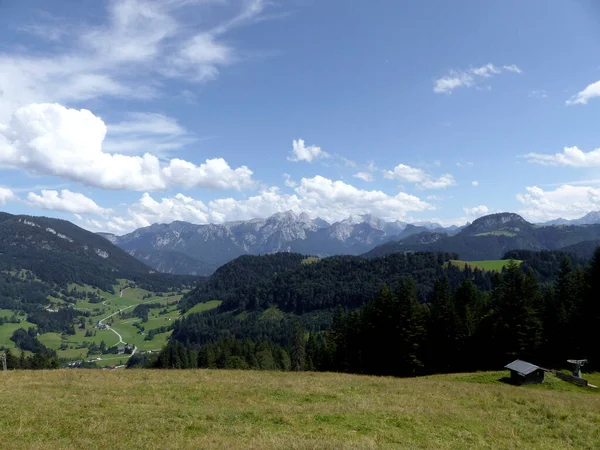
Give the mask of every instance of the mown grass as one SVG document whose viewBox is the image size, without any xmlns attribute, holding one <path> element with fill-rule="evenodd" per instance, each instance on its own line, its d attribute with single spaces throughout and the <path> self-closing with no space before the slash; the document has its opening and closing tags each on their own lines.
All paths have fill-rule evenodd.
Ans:
<svg viewBox="0 0 600 450">
<path fill-rule="evenodd" d="M 481 270 L 501 272 L 504 267 L 508 264 L 509 260 L 493 260 L 471 261 L 451 260 L 450 263 L 455 266 L 458 266 L 463 271 L 468 265 L 472 269 L 477 268 Z M 521 261 L 514 261 L 520 265 Z"/>
<path fill-rule="evenodd" d="M 191 371 L 112 371 L 60 370 L 39 372 L 10 372 L 1 374 L 3 390 L 3 406 L 0 410 L 0 431 L 4 448 L 183 448 L 325 449 L 344 448 L 457 448 L 597 448 L 600 438 L 600 396 L 589 390 L 562 391 L 535 387 L 514 387 L 494 381 L 499 373 L 437 376 L 412 379 L 396 379 L 324 373 L 299 373 L 195 370 Z"/>
</svg>

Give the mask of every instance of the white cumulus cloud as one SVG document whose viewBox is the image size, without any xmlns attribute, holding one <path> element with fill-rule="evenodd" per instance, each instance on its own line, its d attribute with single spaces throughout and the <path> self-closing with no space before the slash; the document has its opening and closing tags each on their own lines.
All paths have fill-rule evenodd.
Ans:
<svg viewBox="0 0 600 450">
<path fill-rule="evenodd" d="M 292 178 L 290 174 L 284 173 L 283 176 L 285 180 L 284 182 L 285 186 L 290 188 L 294 188 L 298 185 L 297 184 Z"/>
<path fill-rule="evenodd" d="M 444 189 L 456 184 L 454 177 L 450 174 L 444 174 L 437 178 L 434 177 L 421 169 L 412 167 L 404 164 L 399 164 L 392 170 L 383 171 L 385 179 L 392 179 L 404 182 L 415 183 L 419 189 Z"/>
<path fill-rule="evenodd" d="M 175 186 L 217 189 L 240 189 L 253 185 L 252 171 L 245 166 L 233 169 L 221 158 L 208 159 L 198 166 L 190 162 L 179 159 L 172 159 L 165 165 L 154 155 L 145 152 L 141 157 L 106 153 L 102 148 L 107 129 L 103 121 L 88 110 L 69 109 L 59 104 L 32 104 L 16 110 L 7 126 L 0 124 L 0 164 L 40 175 L 53 175 L 92 186 L 109 189 L 154 190 Z"/>
<path fill-rule="evenodd" d="M 457 183 L 454 178 L 451 174 L 444 174 L 437 178 L 427 178 L 416 186 L 422 189 L 444 189 L 448 187 L 453 186 Z"/>
<path fill-rule="evenodd" d="M 553 155 L 536 153 L 530 153 L 523 156 L 528 160 L 528 162 L 551 166 L 566 166 L 578 168 L 595 167 L 600 167 L 600 148 L 586 153 L 575 146 L 572 147 L 565 147 L 562 153 L 557 153 Z"/>
<path fill-rule="evenodd" d="M 506 65 L 499 67 L 491 63 L 475 68 L 471 68 L 467 70 L 451 70 L 447 75 L 435 80 L 433 91 L 436 93 L 451 94 L 454 89 L 462 87 L 470 87 L 476 85 L 481 79 L 488 79 L 503 72 L 522 73 L 521 69 L 515 65 Z M 483 90 L 488 90 L 492 87 L 486 86 Z"/>
<path fill-rule="evenodd" d="M 537 222 L 552 220 L 557 218 L 572 219 L 579 218 L 591 211 L 600 210 L 600 188 L 585 186 L 562 185 L 554 190 L 547 191 L 537 186 L 527 187 L 525 193 L 521 193 L 516 196 L 517 200 L 524 205 L 520 213 L 530 221 Z"/>
<path fill-rule="evenodd" d="M 30 205 L 47 210 L 56 211 L 69 212 L 75 214 L 89 214 L 103 216 L 110 213 L 110 209 L 104 208 L 99 206 L 91 199 L 80 193 L 74 192 L 64 189 L 59 192 L 55 190 L 42 190 L 41 195 L 31 192 L 27 195 L 27 200 Z"/>
<path fill-rule="evenodd" d="M 296 162 L 303 161 L 311 163 L 315 160 L 320 159 L 329 158 L 330 156 L 327 152 L 323 151 L 320 147 L 312 145 L 307 147 L 304 140 L 300 139 L 298 140 L 293 140 L 292 155 L 288 157 L 288 161 Z"/>
<path fill-rule="evenodd" d="M 11 189 L 0 187 L 0 205 L 4 205 L 9 202 L 17 199 L 17 197 L 13 192 Z"/>
<path fill-rule="evenodd" d="M 479 182 L 477 180 L 473 180 L 475 181 L 471 181 L 473 182 L 471 183 L 473 187 L 475 187 L 479 186 Z"/>
<path fill-rule="evenodd" d="M 149 193 L 145 193 L 139 201 L 127 208 L 127 215 L 113 217 L 102 227 L 121 234 L 157 222 L 171 222 L 175 220 L 184 220 L 195 223 L 216 223 L 270 216 L 275 213 L 290 210 L 307 213 L 312 217 L 320 217 L 329 221 L 340 220 L 349 216 L 368 213 L 389 220 L 399 220 L 409 212 L 418 212 L 435 209 L 432 205 L 419 199 L 418 197 L 401 192 L 395 195 L 390 195 L 377 190 L 362 190 L 341 181 L 334 181 L 321 176 L 310 178 L 303 178 L 292 194 L 284 194 L 276 187 L 263 189 L 256 195 L 244 199 L 226 198 L 215 199 L 205 204 L 181 194 L 156 200 Z"/>
<path fill-rule="evenodd" d="M 355 174 L 354 173 L 353 177 L 360 179 L 367 182 L 371 182 L 374 181 L 374 177 L 372 173 L 368 172 L 359 172 Z"/>
<path fill-rule="evenodd" d="M 589 85 L 584 89 L 573 96 L 568 100 L 566 102 L 567 105 L 583 104 L 587 104 L 589 100 L 600 96 L 600 80 Z"/>
<path fill-rule="evenodd" d="M 488 207 L 484 205 L 478 205 L 480 206 L 472 207 L 473 208 L 466 207 L 462 208 L 467 216 L 472 218 L 476 218 L 487 214 L 489 211 Z"/>
</svg>

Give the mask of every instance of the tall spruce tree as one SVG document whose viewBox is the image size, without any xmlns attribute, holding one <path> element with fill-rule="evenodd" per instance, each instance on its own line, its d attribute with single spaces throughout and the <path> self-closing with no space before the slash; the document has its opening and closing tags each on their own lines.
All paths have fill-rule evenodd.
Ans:
<svg viewBox="0 0 600 450">
<path fill-rule="evenodd" d="M 425 318 L 423 307 L 419 304 L 416 284 L 412 277 L 408 277 L 403 281 L 397 294 L 398 302 L 398 327 L 397 329 L 398 335 L 395 340 L 397 346 L 394 350 L 393 354 L 397 361 L 396 375 L 403 376 L 414 376 L 422 373 L 424 367 L 423 362 L 423 344 L 425 336 Z"/>
<path fill-rule="evenodd" d="M 454 295 L 454 302 L 457 319 L 457 326 L 456 339 L 457 353 L 456 368 L 461 371 L 475 370 L 479 362 L 478 353 L 478 343 L 475 338 L 480 326 L 486 307 L 483 293 L 477 289 L 471 281 L 465 280 L 457 289 Z"/>
<path fill-rule="evenodd" d="M 600 327 L 600 247 L 598 247 L 595 252 L 590 265 L 585 275 L 585 290 L 584 299 L 579 317 L 578 325 L 576 329 L 581 332 L 582 344 L 582 357 L 588 359 L 590 364 L 589 367 L 592 369 L 600 370 L 600 347 L 598 344 L 597 334 Z"/>
<path fill-rule="evenodd" d="M 390 354 L 390 349 L 398 346 L 399 333 L 398 312 L 398 302 L 395 295 L 384 285 L 377 297 L 365 305 L 361 313 L 361 325 L 360 330 L 362 335 L 363 359 L 364 370 L 370 373 L 381 375 L 394 375 L 397 371 L 397 361 L 398 355 L 397 350 Z"/>
<path fill-rule="evenodd" d="M 298 320 L 296 320 L 293 327 L 292 331 L 291 340 L 291 358 L 292 370 L 296 371 L 300 371 L 304 370 L 305 364 L 305 352 L 306 346 L 305 333 L 303 328 Z"/>
<path fill-rule="evenodd" d="M 437 372 L 451 372 L 457 368 L 459 322 L 453 295 L 451 291 L 448 279 L 445 276 L 443 279 L 436 281 L 433 292 L 429 300 L 430 313 L 428 343 L 428 364 L 430 368 Z"/>
<path fill-rule="evenodd" d="M 496 365 L 501 367 L 512 359 L 529 359 L 535 355 L 542 339 L 542 324 L 536 306 L 542 303 L 540 287 L 532 273 L 524 274 L 516 262 L 510 261 L 504 271 L 504 275 L 492 293 L 492 306 L 494 310 L 493 323 L 493 342 L 491 346 L 494 355 L 497 359 Z"/>
<path fill-rule="evenodd" d="M 546 295 L 546 307 L 543 315 L 545 324 L 544 335 L 544 358 L 548 364 L 564 364 L 566 359 L 581 358 L 583 351 L 581 344 L 580 328 L 578 324 L 585 294 L 585 280 L 583 272 L 579 269 L 574 269 L 570 258 L 565 255 L 562 260 L 557 280 Z"/>
</svg>

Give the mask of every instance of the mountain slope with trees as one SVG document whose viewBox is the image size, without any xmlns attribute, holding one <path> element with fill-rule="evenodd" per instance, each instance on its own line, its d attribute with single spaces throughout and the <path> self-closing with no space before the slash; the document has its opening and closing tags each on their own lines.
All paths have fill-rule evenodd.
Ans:
<svg viewBox="0 0 600 450">
<path fill-rule="evenodd" d="M 479 218 L 453 236 L 428 232 L 413 235 L 404 240 L 389 242 L 374 248 L 363 255 L 367 257 L 378 257 L 397 252 L 420 251 L 452 252 L 458 254 L 462 260 L 487 260 L 500 259 L 506 253 L 512 250 L 568 250 L 575 245 L 571 251 L 582 253 L 578 248 L 584 242 L 600 240 L 600 225 L 564 226 L 536 226 L 526 221 L 517 214 L 507 213 L 500 213 Z"/>
<path fill-rule="evenodd" d="M 180 282 L 178 278 L 156 273 L 149 267 L 99 235 L 92 233 L 64 220 L 30 216 L 20 216 L 3 213 L 0 216 L 0 271 L 7 277 L 11 277 L 11 283 L 21 285 L 29 283 L 32 279 L 15 277 L 15 271 L 24 271 L 34 274 L 34 279 L 42 283 L 64 287 L 71 283 L 86 284 L 110 291 L 118 278 L 128 278 L 160 290 L 167 285 Z M 191 281 L 193 277 L 186 277 L 187 281 Z"/>
<path fill-rule="evenodd" d="M 306 306 L 290 305 L 287 300 L 256 291 L 260 298 L 271 298 L 271 303 L 257 303 L 261 310 L 235 296 L 228 303 L 238 309 L 191 315 L 178 324 L 167 347 L 155 363 L 157 367 L 167 367 L 161 362 L 175 351 L 186 353 L 187 367 L 225 367 L 226 355 L 236 355 L 235 364 L 261 369 L 255 350 L 263 341 L 281 345 L 289 355 L 290 368 L 294 370 L 316 370 L 400 376 L 497 369 L 515 359 L 524 359 L 549 368 L 565 368 L 567 359 L 589 359 L 589 369 L 600 369 L 600 351 L 596 343 L 596 331 L 600 325 L 600 303 L 596 300 L 600 287 L 600 249 L 597 249 L 592 260 L 584 267 L 574 264 L 566 254 L 546 253 L 536 259 L 558 265 L 554 280 L 542 285 L 527 265 L 510 262 L 502 273 L 491 276 L 489 289 L 477 287 L 475 273 L 434 263 L 430 256 L 415 254 L 409 272 L 393 271 L 399 278 L 381 278 L 377 293 L 365 293 L 363 304 L 354 303 L 353 298 L 338 297 L 340 306 L 315 301 L 320 297 L 306 296 Z M 293 269 L 283 273 L 284 277 L 295 281 L 294 292 L 299 292 L 304 283 L 299 274 L 309 275 L 306 279 L 327 280 L 327 275 L 320 277 L 315 273 Z M 391 257 L 362 261 L 370 265 L 372 273 L 385 274 L 386 260 L 409 255 L 391 255 Z M 318 328 L 311 320 L 318 311 L 332 313 L 330 324 Z M 359 261 L 350 258 L 354 276 L 364 281 L 370 279 Z M 419 259 L 433 270 L 429 276 L 412 278 Z M 301 314 L 307 305 L 325 308 Z M 273 317 L 274 304 L 283 309 L 278 316 Z M 312 263 L 319 273 L 328 273 L 325 268 Z M 336 263 L 336 258 L 328 258 L 328 264 Z M 330 286 L 333 292 L 340 287 Z"/>
</svg>

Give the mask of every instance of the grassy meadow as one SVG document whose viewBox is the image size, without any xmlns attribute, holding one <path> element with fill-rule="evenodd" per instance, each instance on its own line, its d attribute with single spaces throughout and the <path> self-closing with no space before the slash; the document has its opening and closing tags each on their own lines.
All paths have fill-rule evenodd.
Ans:
<svg viewBox="0 0 600 450">
<path fill-rule="evenodd" d="M 455 266 L 457 266 L 463 270 L 469 265 L 472 269 L 477 268 L 481 270 L 501 272 L 504 267 L 508 264 L 509 260 L 493 260 L 471 261 L 451 260 L 450 263 Z M 517 261 L 515 262 L 519 263 L 522 261 Z"/>
<path fill-rule="evenodd" d="M 597 448 L 600 441 L 600 396 L 598 390 L 579 388 L 550 377 L 543 386 L 514 387 L 498 381 L 506 372 L 444 375 L 409 379 L 399 379 L 324 373 L 300 373 L 202 370 L 184 371 L 123 370 L 119 371 L 80 370 L 58 370 L 37 372 L 19 371 L 2 373 L 3 406 L 0 410 L 0 432 L 4 448 L 24 449 L 47 448 L 129 448 L 162 449 L 215 448 L 219 449 L 246 448 L 262 449 L 411 448 L 459 449 L 468 448 Z"/>
<path fill-rule="evenodd" d="M 72 307 L 77 310 L 91 315 L 86 320 L 86 329 L 76 328 L 74 335 L 55 333 L 44 333 L 37 338 L 49 348 L 56 350 L 59 357 L 69 361 L 88 359 L 88 349 L 85 345 L 94 343 L 98 345 L 103 341 L 107 347 L 117 345 L 119 338 L 114 331 L 97 329 L 94 324 L 116 312 L 106 323 L 122 336 L 123 340 L 129 344 L 137 346 L 139 350 L 159 350 L 166 344 L 172 331 L 156 334 L 152 340 L 146 342 L 145 337 L 150 330 L 170 325 L 181 315 L 176 306 L 182 296 L 173 293 L 161 295 L 135 287 L 130 287 L 133 283 L 127 280 L 120 280 L 114 287 L 114 294 L 90 286 L 70 284 L 67 289 L 82 292 L 95 292 L 106 300 L 100 303 L 91 303 L 84 299 L 78 299 Z M 20 351 L 10 339 L 14 331 L 20 328 L 38 327 L 24 320 L 19 324 L 0 324 L 0 347 L 4 346 L 20 353 Z M 151 309 L 148 319 L 144 324 L 140 318 L 121 318 L 119 311 L 130 313 L 136 305 L 143 303 L 155 303 L 163 305 L 168 311 L 164 314 L 160 314 L 163 308 Z M 221 301 L 214 301 L 194 306 L 194 312 L 203 312 L 219 306 Z M 94 355 L 103 358 L 97 365 L 102 366 L 114 364 L 116 355 Z M 65 300 L 49 297 L 49 306 L 62 307 L 71 307 Z M 16 311 L 1 309 L 0 317 L 11 317 Z M 133 324 L 137 323 L 144 327 L 144 334 Z M 122 356 L 117 361 L 127 361 L 128 355 Z M 87 330 L 93 331 L 93 336 L 85 336 Z"/>
</svg>

